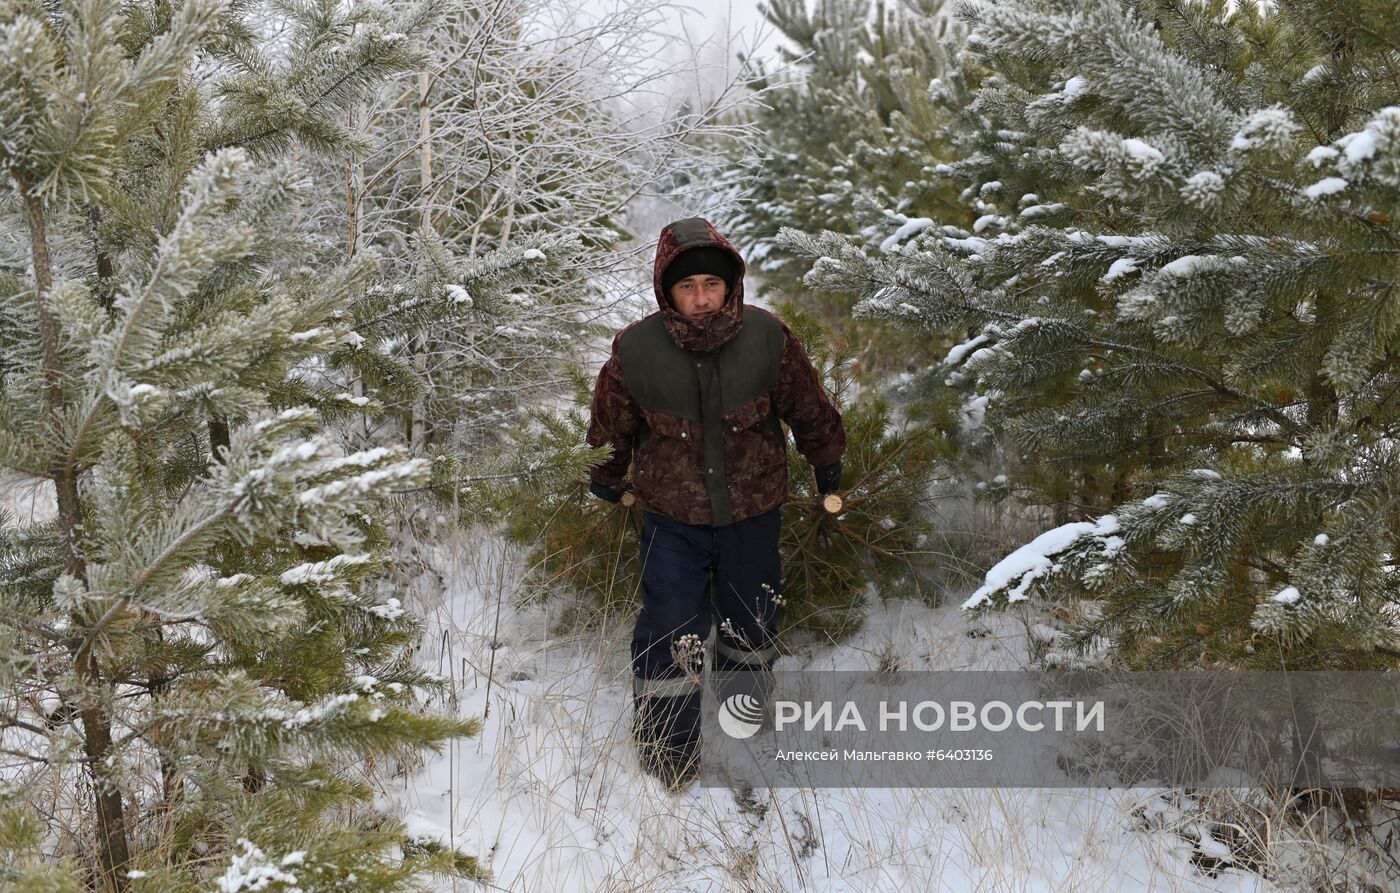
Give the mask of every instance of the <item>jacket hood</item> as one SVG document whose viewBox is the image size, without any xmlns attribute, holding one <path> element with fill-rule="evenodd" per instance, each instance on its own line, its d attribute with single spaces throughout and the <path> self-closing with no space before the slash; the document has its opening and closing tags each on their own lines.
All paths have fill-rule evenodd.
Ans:
<svg viewBox="0 0 1400 893">
<path fill-rule="evenodd" d="M 672 222 L 663 227 L 659 238 L 654 266 L 654 290 L 664 326 L 677 346 L 687 350 L 705 352 L 715 350 L 734 337 L 742 326 L 745 261 L 733 245 L 704 218 L 693 217 Z M 683 251 L 700 247 L 714 247 L 726 251 L 734 261 L 734 280 L 720 311 L 703 320 L 691 320 L 677 311 L 662 285 L 664 271 Z"/>
</svg>

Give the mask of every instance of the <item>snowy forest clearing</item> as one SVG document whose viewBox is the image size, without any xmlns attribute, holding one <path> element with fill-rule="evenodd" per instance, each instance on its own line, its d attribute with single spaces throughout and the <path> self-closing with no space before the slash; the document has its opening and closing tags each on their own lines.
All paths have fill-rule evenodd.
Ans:
<svg viewBox="0 0 1400 893">
<path fill-rule="evenodd" d="M 746 584 L 755 605 L 791 604 L 785 627 L 728 647 L 745 668 L 787 649 L 777 668 L 823 671 L 1103 667 L 1212 673 L 1347 671 L 1393 681 L 1400 665 L 1400 17 L 1394 0 L 967 0 L 772 0 L 764 13 L 788 41 L 775 72 L 724 47 L 677 46 L 664 3 L 618 0 L 594 22 L 551 0 L 0 0 L 0 655 L 0 889 L 62 893 L 408 893 L 419 890 L 1002 890 L 1396 890 L 1400 780 L 1361 786 L 1323 775 L 1240 791 L 818 790 L 667 793 L 640 768 L 630 737 L 628 631 L 636 609 L 638 509 L 689 485 L 699 517 L 734 518 L 731 494 L 788 497 L 788 537 L 746 566 L 781 552 L 788 575 Z M 734 237 L 734 264 L 695 270 L 727 283 L 743 257 L 766 305 L 790 321 L 779 363 L 838 405 L 850 438 L 781 406 L 781 372 L 743 400 L 647 417 L 659 489 L 614 512 L 625 471 L 601 467 L 642 455 L 641 423 L 605 444 L 592 436 L 589 352 L 633 316 L 630 297 L 655 282 L 661 315 L 678 313 L 649 263 L 658 216 Z M 762 369 L 771 352 L 702 363 L 715 343 L 669 336 L 666 382 L 681 394 Z M 1400 699 L 1347 729 L 1342 748 L 1395 744 Z M 653 701 L 689 697 L 670 664 L 638 686 Z M 659 625 L 659 641 L 695 647 L 684 614 Z M 1262 744 L 1298 743 L 1307 717 L 1292 716 Z M 749 314 L 690 324 L 735 335 Z M 810 510 L 833 489 L 847 501 L 840 517 Z"/>
<path fill-rule="evenodd" d="M 631 617 L 595 617 L 598 632 L 557 632 L 565 602 L 512 608 L 522 568 L 518 551 L 489 536 L 464 532 L 424 556 L 445 584 L 440 604 L 423 606 L 429 627 L 419 661 L 450 678 L 451 706 L 463 716 L 481 716 L 486 711 L 493 639 L 498 642 L 489 694 L 490 714 L 478 738 L 457 740 L 412 777 L 385 787 L 383 795 L 406 810 L 410 831 L 477 853 L 494 875 L 487 889 L 522 891 L 949 891 L 1263 891 L 1280 889 L 1251 872 L 1231 867 L 1213 878 L 1191 862 L 1193 853 L 1218 854 L 1225 847 L 1187 841 L 1194 822 L 1152 790 L 868 790 L 835 788 L 758 791 L 741 801 L 730 789 L 695 786 L 677 795 L 641 772 L 628 736 L 631 692 L 626 652 Z M 939 608 L 892 599 L 874 606 L 864 628 L 841 645 L 799 645 L 777 669 L 875 669 L 889 654 L 917 669 L 1013 669 L 1026 664 L 1027 626 L 1010 613 L 972 620 L 955 605 Z M 1289 845 L 1277 844 L 1273 857 L 1282 859 Z M 1295 859 L 1308 851 L 1295 840 Z"/>
</svg>

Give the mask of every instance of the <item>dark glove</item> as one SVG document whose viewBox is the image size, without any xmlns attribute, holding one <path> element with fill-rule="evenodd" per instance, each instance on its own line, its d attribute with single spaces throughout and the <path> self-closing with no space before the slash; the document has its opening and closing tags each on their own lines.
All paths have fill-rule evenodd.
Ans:
<svg viewBox="0 0 1400 893">
<path fill-rule="evenodd" d="M 824 495 L 840 488 L 842 471 L 841 459 L 838 459 L 831 463 L 813 468 L 817 487 L 819 494 Z"/>
<path fill-rule="evenodd" d="M 605 501 L 612 503 L 618 503 L 622 495 L 619 490 L 594 481 L 590 483 L 590 492 L 595 496 Z"/>
</svg>

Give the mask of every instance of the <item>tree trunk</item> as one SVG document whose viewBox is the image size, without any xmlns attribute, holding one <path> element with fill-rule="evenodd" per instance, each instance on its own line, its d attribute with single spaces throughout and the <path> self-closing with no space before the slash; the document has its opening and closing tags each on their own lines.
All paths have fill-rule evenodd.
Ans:
<svg viewBox="0 0 1400 893">
<path fill-rule="evenodd" d="M 352 258 L 357 254 L 360 235 L 358 210 L 364 186 L 363 161 L 353 156 L 346 159 L 347 258 Z M 351 425 L 351 432 L 358 435 L 361 444 L 367 444 L 370 439 L 369 419 L 364 413 L 359 413 L 359 426 Z M 349 111 L 348 124 L 351 131 L 355 130 L 364 119 L 362 102 Z M 358 375 L 352 383 L 352 393 L 356 396 L 365 396 L 364 380 Z"/>
<path fill-rule="evenodd" d="M 99 701 L 81 709 L 84 737 L 84 752 L 88 760 L 88 769 L 93 785 L 97 838 L 101 878 L 99 884 L 116 893 L 127 890 L 127 866 L 129 859 L 123 798 L 106 768 L 111 746 L 111 724 L 105 708 Z M 78 675 L 87 685 L 107 688 L 94 659 L 89 655 L 79 661 Z"/>
<path fill-rule="evenodd" d="M 93 785 L 99 872 L 98 886 L 120 893 L 127 888 L 126 867 L 129 857 L 122 796 L 110 778 L 108 762 L 111 745 L 111 721 L 101 696 L 111 691 L 90 651 L 77 656 L 75 670 L 87 691 L 79 694 L 87 766 Z M 45 393 L 45 422 L 59 433 L 64 402 L 62 361 L 59 352 L 59 325 L 46 301 L 53 284 L 52 265 L 47 242 L 46 214 L 43 202 L 25 183 L 21 185 L 30 237 L 38 312 Z M 48 475 L 54 483 L 64 552 L 64 573 L 86 584 L 85 560 L 80 540 L 83 520 L 76 471 L 65 455 L 57 455 Z M 74 624 L 79 630 L 93 622 L 91 618 L 75 614 Z"/>
<path fill-rule="evenodd" d="M 363 182 L 363 162 L 352 156 L 346 159 L 346 197 L 347 219 L 347 257 L 353 258 L 357 252 L 359 238 L 358 217 L 358 207 L 360 199 L 360 189 Z M 352 109 L 349 113 L 349 129 L 353 131 L 356 127 L 359 120 L 358 109 Z"/>
<path fill-rule="evenodd" d="M 88 204 L 88 214 L 92 237 L 97 281 L 95 290 L 98 301 L 109 314 L 113 313 L 115 266 L 111 256 L 102 245 L 100 232 L 101 222 L 101 212 L 96 204 Z"/>
<path fill-rule="evenodd" d="M 428 71 L 418 73 L 418 106 L 420 145 L 420 231 L 426 233 L 432 229 L 432 124 L 429 98 L 432 80 Z M 410 452 L 419 455 L 429 439 L 429 422 L 427 416 L 428 392 L 425 388 L 424 395 L 414 399 L 409 409 L 407 439 Z M 416 374 L 426 383 L 430 343 L 426 335 L 420 332 L 414 336 L 412 347 L 412 361 Z"/>
<path fill-rule="evenodd" d="M 431 80 L 429 72 L 423 71 L 418 74 L 418 106 L 420 141 L 420 170 L 421 194 L 420 227 L 426 230 L 432 228 L 432 191 L 430 187 L 432 183 L 432 131 L 431 108 L 429 97 L 431 89 Z"/>
</svg>

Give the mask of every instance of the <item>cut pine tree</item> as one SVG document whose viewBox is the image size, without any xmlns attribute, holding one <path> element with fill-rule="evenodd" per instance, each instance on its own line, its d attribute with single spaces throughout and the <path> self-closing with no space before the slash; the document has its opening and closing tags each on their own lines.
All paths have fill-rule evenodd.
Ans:
<svg viewBox="0 0 1400 893">
<path fill-rule="evenodd" d="M 932 424 L 904 425 L 892 421 L 890 408 L 881 400 L 843 409 L 848 442 L 844 463 L 848 487 L 837 494 L 818 495 L 809 465 L 795 450 L 789 450 L 789 493 L 783 509 L 784 622 L 840 638 L 860 626 L 871 587 L 915 598 L 925 590 L 932 563 L 927 543 L 933 528 L 924 505 L 938 459 L 947 452 L 947 438 Z M 586 482 L 573 480 L 546 487 L 516 488 L 505 501 L 510 507 L 507 529 L 514 540 L 530 546 L 527 588 L 531 598 L 550 598 L 566 591 L 586 596 L 599 608 L 630 611 L 640 594 L 639 542 L 643 507 L 629 489 L 618 504 L 607 504 L 590 495 Z M 584 419 L 579 416 L 575 436 L 582 441 Z"/>
</svg>

